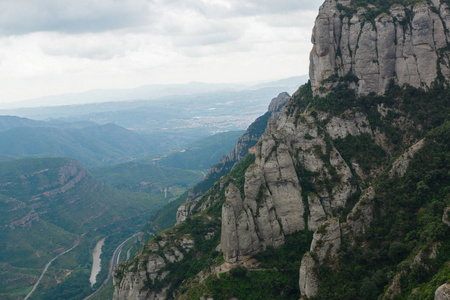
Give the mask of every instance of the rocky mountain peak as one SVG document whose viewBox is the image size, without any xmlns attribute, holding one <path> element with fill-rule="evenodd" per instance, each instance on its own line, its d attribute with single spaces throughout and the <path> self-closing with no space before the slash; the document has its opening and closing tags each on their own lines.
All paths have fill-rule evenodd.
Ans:
<svg viewBox="0 0 450 300">
<path fill-rule="evenodd" d="M 320 9 L 313 31 L 312 38 L 313 48 L 310 55 L 310 77 L 314 95 L 324 95 L 340 82 L 346 81 L 360 95 L 365 95 L 370 93 L 383 94 L 392 82 L 401 86 L 407 84 L 417 88 L 430 88 L 435 81 L 447 82 L 450 77 L 450 58 L 447 51 L 450 39 L 450 12 L 448 4 L 442 0 L 424 1 L 409 5 L 407 0 L 402 4 L 397 3 L 390 6 L 388 1 L 383 7 L 369 4 L 364 7 L 358 6 L 352 1 L 347 1 L 326 0 Z"/>
<path fill-rule="evenodd" d="M 269 104 L 268 111 L 273 113 L 281 111 L 282 107 L 289 101 L 291 97 L 287 92 L 282 92 L 284 93 L 280 93 L 277 97 L 272 99 L 271 103 Z"/>
</svg>

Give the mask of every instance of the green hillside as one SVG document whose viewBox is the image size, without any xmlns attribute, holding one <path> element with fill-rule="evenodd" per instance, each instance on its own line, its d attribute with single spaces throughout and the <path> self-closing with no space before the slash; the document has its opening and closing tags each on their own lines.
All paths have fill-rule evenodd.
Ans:
<svg viewBox="0 0 450 300">
<path fill-rule="evenodd" d="M 41 127 L 25 127 L 13 128 L 0 133 L 0 155 L 7 155 L 19 157 L 46 154 L 50 156 L 68 157 L 79 160 L 83 165 L 90 166 L 110 164 L 128 161 L 134 157 L 164 150 L 148 136 L 136 133 L 113 124 L 108 124 L 101 126 L 93 126 L 81 128 L 65 128 Z"/>
<path fill-rule="evenodd" d="M 231 131 L 216 134 L 199 140 L 186 146 L 181 149 L 177 149 L 169 152 L 168 154 L 161 156 L 155 156 L 142 159 L 143 162 L 151 162 L 156 164 L 156 165 L 181 169 L 192 170 L 207 170 L 213 165 L 217 163 L 222 156 L 227 154 L 235 145 L 237 140 L 245 131 Z"/>
<path fill-rule="evenodd" d="M 112 166 L 99 167 L 88 169 L 91 174 L 102 181 L 106 184 L 114 187 L 120 190 L 151 194 L 152 196 L 168 200 L 178 196 L 198 182 L 204 177 L 201 171 L 197 171 L 178 169 L 158 166 L 133 162 L 126 163 Z"/>
<path fill-rule="evenodd" d="M 154 210 L 167 203 L 163 197 L 120 191 L 99 181 L 87 173 L 77 161 L 65 158 L 36 158 L 4 162 L 0 163 L 0 279 L 0 295 L 2 299 L 14 299 L 18 296 L 25 296 L 37 279 L 45 264 L 53 258 L 79 243 L 76 248 L 53 263 L 32 299 L 44 299 L 48 289 L 69 276 L 70 280 L 86 280 L 89 276 L 91 261 L 90 255 L 92 248 L 99 236 L 109 236 L 105 247 L 112 250 L 124 239 L 139 229 L 148 219 Z M 76 292 L 80 293 L 85 288 L 89 288 L 84 292 L 90 292 L 89 283 Z"/>
</svg>

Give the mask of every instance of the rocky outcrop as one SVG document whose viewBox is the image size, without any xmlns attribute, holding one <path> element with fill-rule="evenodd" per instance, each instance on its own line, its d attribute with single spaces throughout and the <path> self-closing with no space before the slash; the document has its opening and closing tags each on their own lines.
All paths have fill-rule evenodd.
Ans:
<svg viewBox="0 0 450 300">
<path fill-rule="evenodd" d="M 302 296 L 306 296 L 308 298 L 312 297 L 316 295 L 319 289 L 319 280 L 318 275 L 316 269 L 316 262 L 312 256 L 310 252 L 307 252 L 303 257 L 301 265 L 299 272 L 299 282 L 300 292 Z"/>
<path fill-rule="evenodd" d="M 304 115 L 300 120 L 286 111 L 280 115 L 279 119 L 270 121 L 267 129 L 253 150 L 255 154 L 255 163 L 246 170 L 244 189 L 242 196 L 234 187 L 233 198 L 228 198 L 223 207 L 222 224 L 222 238 L 221 243 L 226 263 L 241 263 L 267 246 L 279 247 L 284 243 L 285 235 L 305 229 L 307 225 L 310 230 L 315 230 L 324 222 L 335 214 L 336 210 L 344 207 L 348 198 L 357 190 L 351 183 L 352 174 L 349 167 L 326 136 L 330 134 L 320 129 L 317 124 L 317 120 L 320 116 Z M 315 193 L 302 194 L 301 180 L 311 180 Z M 333 131 L 338 136 L 348 136 L 347 127 L 339 127 L 333 126 Z M 327 186 L 323 184 L 323 180 L 335 173 L 333 186 Z M 231 232 L 235 235 L 233 243 L 227 234 Z M 235 241 L 240 239 L 245 241 L 246 246 Z M 308 206 L 309 214 L 304 215 Z M 338 122 L 346 123 L 345 119 Z"/>
<path fill-rule="evenodd" d="M 349 234 L 352 236 L 362 235 L 373 220 L 374 218 L 374 206 L 375 190 L 373 187 L 369 187 L 363 194 L 360 199 L 348 215 L 347 218 L 346 223 L 343 224 L 343 234 Z"/>
<path fill-rule="evenodd" d="M 339 221 L 337 218 L 332 218 L 323 224 L 316 231 L 313 236 L 313 240 L 311 244 L 310 252 L 312 252 L 316 254 L 319 263 L 323 263 L 325 259 L 334 259 L 336 256 L 341 244 L 341 233 Z"/>
<path fill-rule="evenodd" d="M 401 282 L 403 277 L 407 274 L 408 269 L 412 270 L 413 268 L 417 268 L 419 264 L 425 269 L 429 269 L 429 267 L 424 261 L 436 260 L 438 253 L 438 248 L 440 245 L 440 243 L 435 243 L 425 249 L 423 249 L 417 253 L 412 261 L 406 261 L 403 266 L 403 269 L 397 274 L 396 274 L 388 287 L 384 293 L 383 299 L 391 299 L 389 300 L 395 299 L 396 296 L 402 294 L 402 286 Z"/>
<path fill-rule="evenodd" d="M 248 153 L 248 149 L 254 146 L 257 142 L 266 128 L 267 122 L 270 118 L 277 118 L 281 114 L 281 110 L 290 99 L 291 97 L 288 93 L 284 92 L 279 94 L 276 98 L 272 99 L 271 103 L 269 104 L 268 111 L 265 115 L 259 118 L 253 123 L 249 127 L 244 135 L 239 138 L 235 146 L 228 155 L 223 157 L 220 162 L 212 167 L 208 175 L 209 176 L 213 173 L 222 173 L 222 168 L 228 165 L 233 165 L 238 162 L 242 160 Z"/>
<path fill-rule="evenodd" d="M 450 77 L 450 57 L 441 49 L 448 49 L 450 38 L 450 16 L 448 3 L 436 0 L 432 4 L 424 1 L 411 6 L 405 6 L 395 3 L 387 12 L 374 5 L 362 8 L 355 7 L 349 0 L 326 0 L 321 7 L 313 29 L 312 42 L 314 46 L 310 55 L 310 76 L 313 90 L 316 95 L 324 95 L 336 83 L 338 78 L 349 80 L 359 96 L 371 93 L 384 94 L 392 81 L 400 86 L 407 84 L 417 87 L 430 87 L 436 79 L 443 79 L 447 82 Z"/>
<path fill-rule="evenodd" d="M 178 224 L 186 220 L 189 215 L 190 215 L 189 210 L 190 206 L 191 207 L 189 203 L 183 203 L 178 209 L 176 215 L 176 220 L 177 220 L 176 224 Z"/>
<path fill-rule="evenodd" d="M 258 238 L 256 234 L 254 222 L 250 212 L 247 207 L 244 207 L 239 190 L 232 184 L 226 189 L 226 201 L 222 208 L 222 224 L 221 245 L 225 261 L 229 263 L 234 263 L 248 258 L 257 253 L 260 246 Z"/>
<path fill-rule="evenodd" d="M 167 291 L 170 284 L 163 281 L 170 273 L 170 269 L 165 268 L 170 264 L 178 262 L 185 258 L 183 253 L 189 252 L 194 246 L 194 242 L 189 236 L 185 236 L 175 239 L 172 237 L 163 236 L 160 240 L 154 240 L 145 246 L 130 264 L 118 264 L 114 270 L 113 283 L 115 287 L 113 300 L 139 299 L 137 300 L 152 299 L 166 299 L 168 296 Z"/>
<path fill-rule="evenodd" d="M 408 148 L 416 137 L 407 137 L 396 145 L 388 139 L 384 124 L 392 132 L 398 129 L 407 132 L 414 125 L 405 112 L 400 111 L 401 107 L 386 103 L 354 106 L 344 112 L 329 105 L 321 103 L 322 99 L 310 98 L 310 90 L 299 90 L 289 104 L 278 113 L 276 118 L 266 119 L 267 127 L 249 132 L 236 148 L 210 171 L 209 178 L 231 169 L 248 152 L 255 156 L 254 163 L 246 168 L 245 175 L 231 173 L 226 180 L 220 180 L 206 196 L 198 197 L 204 193 L 193 193 L 194 198 L 180 208 L 178 214 L 179 226 L 193 220 L 187 216 L 208 217 L 208 205 L 218 211 L 212 204 L 223 203 L 220 217 L 215 215 L 216 221 L 221 224 L 220 247 L 214 249 L 223 251 L 224 264 L 216 268 L 226 271 L 237 265 L 249 266 L 255 261 L 252 257 L 269 246 L 277 248 L 284 244 L 287 235 L 303 230 L 309 230 L 314 232 L 309 252 L 303 256 L 299 273 L 299 285 L 302 297 L 310 298 L 318 295 L 320 284 L 320 266 L 337 273 L 342 240 L 349 241 L 348 247 L 367 247 L 361 240 L 379 212 L 376 181 L 371 181 L 385 169 L 390 158 L 402 147 Z M 424 2 L 409 6 L 395 5 L 384 11 L 372 5 L 362 8 L 354 7 L 351 0 L 326 0 L 320 10 L 313 33 L 314 48 L 311 53 L 311 84 L 314 96 L 322 96 L 342 82 L 346 82 L 358 95 L 383 94 L 391 82 L 425 88 L 431 87 L 435 80 L 448 79 L 450 74 L 448 51 L 441 51 L 447 46 L 450 15 L 447 5 L 436 0 L 431 4 Z M 424 146 L 421 140 L 394 162 L 387 177 L 404 177 L 412 157 Z M 407 272 L 407 268 L 422 263 L 422 258 L 433 259 L 429 254 L 437 252 L 432 249 L 418 253 L 413 261 L 402 264 Z M 390 278 L 392 295 L 397 294 L 404 272 Z M 360 142 L 370 141 L 375 149 L 365 152 Z M 360 194 L 359 200 L 354 206 L 348 199 Z M 167 263 L 177 258 L 173 256 L 160 255 Z M 188 250 L 189 242 L 173 245 Z M 273 102 L 273 110 L 283 105 Z M 209 235 L 202 231 L 202 237 L 209 240 Z M 367 164 L 357 159 L 362 154 Z M 374 162 L 367 156 L 374 153 Z M 157 274 L 165 274 L 161 269 Z M 346 222 L 340 222 L 345 216 Z M 393 146 L 400 146 L 396 151 Z"/>
<path fill-rule="evenodd" d="M 301 264 L 299 276 L 299 284 L 301 295 L 309 298 L 314 296 L 317 294 L 319 287 L 319 281 L 318 266 L 322 264 L 326 261 L 329 265 L 335 260 L 341 244 L 341 234 L 340 225 L 338 219 L 332 218 L 327 221 L 317 229 L 313 236 L 313 240 L 311 244 L 310 251 L 304 255 Z"/>
<path fill-rule="evenodd" d="M 66 192 L 74 187 L 88 175 L 87 171 L 76 161 L 70 160 L 64 165 L 59 168 L 57 178 L 49 184 L 40 187 L 36 190 L 42 191 L 42 194 L 35 195 L 34 197 L 38 197 L 42 195 L 47 196 L 55 196 L 62 193 Z M 38 173 L 49 171 L 47 169 Z"/>
<path fill-rule="evenodd" d="M 145 290 L 146 283 L 149 279 L 154 283 L 156 279 L 161 279 L 166 275 L 158 273 L 166 264 L 164 259 L 156 254 L 145 258 L 149 260 L 145 265 L 145 261 L 139 261 L 139 264 L 145 266 L 145 268 L 136 271 L 128 270 L 126 279 L 120 283 L 120 289 L 116 289 L 113 299 L 117 300 L 126 299 L 136 299 L 140 300 L 149 299 L 166 299 L 166 288 L 163 288 L 160 292 Z M 114 272 L 123 272 L 123 269 L 117 268 Z M 116 277 L 113 278 L 113 283 L 116 284 Z"/>
<path fill-rule="evenodd" d="M 389 176 L 392 177 L 396 175 L 396 176 L 401 177 L 405 174 L 408 168 L 410 160 L 413 158 L 417 151 L 418 151 L 423 147 L 424 143 L 424 138 L 417 143 L 412 146 L 404 153 L 394 162 L 390 171 L 389 172 Z"/>
<path fill-rule="evenodd" d="M 38 214 L 32 209 L 31 210 L 27 215 L 23 217 L 18 220 L 14 220 L 13 222 L 9 223 L 8 227 L 11 229 L 15 229 L 16 227 L 25 228 L 31 228 L 33 222 L 34 223 L 39 222 L 40 219 Z"/>
<path fill-rule="evenodd" d="M 446 283 L 442 285 L 435 291 L 435 300 L 446 300 L 450 299 L 450 283 Z"/>
<path fill-rule="evenodd" d="M 211 184 L 205 184 L 200 188 L 196 187 L 188 192 L 187 202 L 180 206 L 177 213 L 177 224 L 178 224 L 185 220 L 188 216 L 198 212 L 200 207 L 196 201 L 210 188 L 212 183 L 219 180 L 221 176 L 226 174 L 249 153 L 249 149 L 255 145 L 265 130 L 268 121 L 271 117 L 276 118 L 280 115 L 282 109 L 290 99 L 291 97 L 288 93 L 284 92 L 279 94 L 276 98 L 273 98 L 268 108 L 268 112 L 253 122 L 244 134 L 238 139 L 234 148 L 230 151 L 228 155 L 224 155 L 217 164 L 211 167 L 208 174 L 203 182 L 208 182 Z"/>
<path fill-rule="evenodd" d="M 446 207 L 448 208 L 445 208 L 444 213 L 442 218 L 442 222 L 449 226 L 450 226 L 450 207 Z"/>
<path fill-rule="evenodd" d="M 271 117 L 276 118 L 280 115 L 282 109 L 291 97 L 288 93 L 284 92 L 279 94 L 276 98 L 273 98 L 268 108 L 268 112 L 263 116 L 259 118 L 253 123 L 250 125 L 245 134 L 238 139 L 236 145 L 230 152 L 228 155 L 223 157 L 218 164 L 213 166 L 210 171 L 208 175 L 209 176 L 213 173 L 222 173 L 222 168 L 228 165 L 233 165 L 238 162 L 242 160 L 248 153 L 248 149 L 254 146 L 266 128 L 267 122 Z"/>
</svg>

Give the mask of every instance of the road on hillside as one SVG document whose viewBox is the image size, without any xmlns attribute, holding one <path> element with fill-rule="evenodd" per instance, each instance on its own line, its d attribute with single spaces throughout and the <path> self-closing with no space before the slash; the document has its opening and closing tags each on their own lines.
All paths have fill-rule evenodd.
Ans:
<svg viewBox="0 0 450 300">
<path fill-rule="evenodd" d="M 118 246 L 114 252 L 112 260 L 111 260 L 109 272 L 108 276 L 104 283 L 104 284 L 108 283 L 111 278 L 112 278 L 112 274 L 115 266 L 116 265 L 119 263 L 120 255 L 124 245 L 131 239 L 138 235 L 141 232 L 137 232 L 139 233 L 136 233 L 124 241 Z"/>
<path fill-rule="evenodd" d="M 82 236 L 83 236 L 87 233 L 85 233 L 80 236 L 77 236 L 77 240 L 74 246 L 71 248 L 61 253 L 48 262 L 41 274 L 38 280 L 35 284 L 30 292 L 26 295 L 25 300 L 27 300 L 33 293 L 36 289 L 43 277 L 47 271 L 49 267 L 56 259 L 65 254 L 71 251 L 78 246 L 79 243 Z"/>
</svg>

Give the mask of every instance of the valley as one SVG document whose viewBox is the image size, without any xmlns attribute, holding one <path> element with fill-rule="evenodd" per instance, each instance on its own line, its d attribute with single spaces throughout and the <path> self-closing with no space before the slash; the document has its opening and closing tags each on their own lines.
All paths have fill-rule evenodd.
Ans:
<svg viewBox="0 0 450 300">
<path fill-rule="evenodd" d="M 160 144 L 151 135 L 141 131 L 129 130 L 114 124 L 98 125 L 90 119 L 70 121 L 56 120 L 37 121 L 20 117 L 1 116 L 0 152 L 3 156 L 0 165 L 0 192 L 2 214 L 1 221 L 1 249 L 0 296 L 5 299 L 20 297 L 32 299 L 81 299 L 97 291 L 92 298 L 102 295 L 104 289 L 110 289 L 108 298 L 112 296 L 110 287 L 113 268 L 120 260 L 126 260 L 140 249 L 142 245 L 158 232 L 166 221 L 147 223 L 159 208 L 178 199 L 190 188 L 204 179 L 210 166 L 230 151 L 244 131 L 227 131 L 226 127 L 221 127 L 224 132 L 213 135 L 208 131 L 207 136 L 190 144 L 183 142 Z M 160 134 L 166 140 L 171 140 L 170 135 Z M 253 114 L 250 110 L 245 118 L 251 119 Z M 97 256 L 92 256 L 93 250 L 97 248 Z M 169 145 L 179 147 L 169 149 Z M 103 245 L 99 253 L 98 245 Z"/>
</svg>

